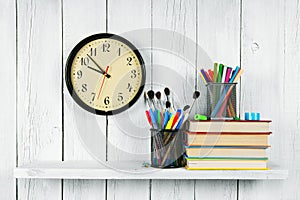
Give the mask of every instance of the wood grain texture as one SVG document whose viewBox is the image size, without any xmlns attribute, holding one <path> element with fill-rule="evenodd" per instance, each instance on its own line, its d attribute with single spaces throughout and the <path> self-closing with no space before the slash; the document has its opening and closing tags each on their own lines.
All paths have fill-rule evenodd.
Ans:
<svg viewBox="0 0 300 200">
<path fill-rule="evenodd" d="M 146 121 L 143 117 L 146 108 L 143 97 L 142 95 L 134 106 L 124 112 L 117 115 L 108 117 L 108 136 L 107 134 L 108 150 L 107 155 L 108 161 L 119 160 L 150 160 L 149 150 L 150 148 L 150 143 Z M 150 29 L 151 11 L 150 0 L 137 1 L 133 0 L 124 1 L 118 0 L 108 1 L 108 32 L 114 33 L 123 36 L 135 45 L 141 53 L 146 65 L 146 75 L 147 73 L 145 90 L 147 90 L 149 84 L 150 66 L 150 54 L 148 49 L 151 45 L 150 40 Z M 149 199 L 149 180 L 141 180 L 137 181 L 131 180 L 107 180 L 107 199 L 124 199 L 124 197 L 131 199 Z M 148 32 L 142 30 L 149 28 Z"/>
<path fill-rule="evenodd" d="M 194 199 L 194 180 L 153 180 L 152 185 L 151 195 L 151 199 L 157 200 L 160 199 L 170 199 L 179 200 L 183 199 L 192 200 Z"/>
<path fill-rule="evenodd" d="M 281 179 L 286 179 L 288 175 L 287 170 L 282 170 L 277 166 L 270 166 L 272 170 L 186 170 L 185 168 L 163 169 L 148 167 L 144 167 L 142 161 L 109 161 L 105 166 L 94 160 L 80 160 L 74 161 L 39 161 L 17 167 L 14 172 L 16 178 L 60 179 L 116 179 L 133 180 L 131 179 L 140 180 L 155 179 L 159 180 L 163 179 L 174 180 L 191 180 L 200 179 L 204 180 L 221 179 L 235 180 L 239 179 L 250 180 Z"/>
<path fill-rule="evenodd" d="M 270 139 L 271 147 L 269 151 L 270 160 L 278 164 L 283 168 L 289 169 L 289 177 L 287 181 L 258 182 L 240 181 L 240 199 L 300 199 L 298 188 L 300 177 L 299 169 L 300 165 L 299 146 L 300 142 L 299 133 L 299 105 L 300 101 L 299 68 L 299 60 L 300 56 L 298 31 L 300 27 L 299 24 L 299 1 L 245 1 L 243 3 L 242 50 L 242 66 L 244 66 L 246 75 L 243 81 L 243 99 L 244 111 L 254 111 L 261 112 L 262 119 L 272 119 L 272 129 L 273 133 Z"/>
<path fill-rule="evenodd" d="M 53 1 L 37 1 L 33 0 L 29 2 L 21 1 L 17 1 L 18 19 L 18 45 L 17 90 L 17 112 L 18 151 L 17 153 L 19 165 L 35 160 L 61 160 L 62 152 L 62 105 L 61 100 L 62 96 L 61 89 L 61 59 L 62 53 L 61 44 L 62 40 L 61 35 L 61 6 L 59 0 Z M 48 199 L 59 199 L 61 196 L 61 180 L 18 180 L 18 194 L 19 199 L 43 199 L 46 195 Z"/>
<path fill-rule="evenodd" d="M 106 133 L 106 116 L 98 116 L 88 113 L 82 109 L 73 101 L 71 96 L 64 83 L 64 160 L 91 160 L 97 158 L 105 161 L 106 147 L 105 133 Z M 98 33 L 105 32 L 106 22 L 106 5 L 105 1 L 89 0 L 84 2 L 77 0 L 63 0 L 63 68 L 65 67 L 66 61 L 69 54 L 76 44 L 86 37 Z M 64 184 L 63 199 L 105 199 L 105 180 L 64 180 Z M 97 150 L 94 150 L 90 144 L 88 138 L 96 131 L 98 137 L 91 139 L 99 142 L 93 146 L 97 145 Z M 102 140 L 98 138 L 102 134 Z M 85 148 L 88 145 L 89 149 Z"/>
<path fill-rule="evenodd" d="M 150 160 L 149 149 L 149 126 L 147 123 L 145 115 L 146 105 L 142 94 L 136 103 L 132 107 L 121 113 L 113 116 L 108 116 L 108 160 Z M 150 65 L 150 52 L 149 50 L 151 45 L 150 24 L 151 17 L 150 15 L 151 9 L 149 0 L 137 1 L 132 0 L 128 1 L 113 0 L 108 3 L 108 32 L 117 34 L 124 37 L 132 43 L 140 52 L 145 63 L 146 73 L 146 82 L 144 92 L 149 88 L 151 70 Z M 134 24 L 131 20 L 135 19 Z M 128 14 L 128 10 L 130 10 L 130 14 Z"/>
<path fill-rule="evenodd" d="M 2 71 L 0 77 L 0 84 L 2 88 L 2 96 L 5 97 L 0 99 L 0 109 L 2 112 L 0 116 L 0 187 L 1 198 L 9 200 L 15 199 L 16 195 L 15 179 L 13 177 L 13 169 L 16 165 L 16 127 L 16 53 L 16 10 L 14 1 L 6 0 L 1 2 L 0 11 L 0 31 L 0 55 L 3 55 L 2 64 Z"/>
<path fill-rule="evenodd" d="M 212 1 L 205 0 L 203 1 L 198 1 L 197 7 L 198 7 L 197 17 L 198 21 L 198 28 L 197 32 L 198 36 L 198 43 L 207 53 L 213 62 L 223 63 L 226 65 L 234 67 L 240 63 L 240 49 L 239 45 L 240 39 L 240 0 Z M 221 181 L 196 181 L 195 188 L 195 195 L 196 199 L 236 199 L 237 195 L 237 181 L 229 181 L 223 180 Z M 206 89 L 201 78 L 198 78 L 198 86 L 202 91 Z M 205 99 L 201 98 L 199 108 L 201 110 L 206 107 L 205 103 Z M 197 67 L 211 70 L 214 66 L 201 66 L 201 61 L 198 61 L 200 66 Z M 213 193 L 210 188 L 214 188 Z"/>
<path fill-rule="evenodd" d="M 195 199 L 213 199 L 211 200 L 218 199 L 222 199 L 227 200 L 238 199 L 237 194 L 237 182 L 235 181 L 215 180 L 216 181 L 209 180 L 204 182 L 200 181 L 196 181 L 195 186 Z"/>
<path fill-rule="evenodd" d="M 195 75 L 196 53 L 192 50 L 196 50 L 196 1 L 187 1 L 165 0 L 163 1 L 153 0 L 153 6 L 152 10 L 153 14 L 153 72 L 153 86 L 154 90 L 159 90 L 163 93 L 165 87 L 169 88 L 171 92 L 171 101 L 174 105 L 175 109 L 180 108 L 182 109 L 186 104 L 191 104 L 192 100 L 193 91 L 195 87 Z M 151 197 L 154 199 L 193 199 L 194 189 L 194 181 L 172 180 L 152 180 Z M 163 32 L 155 31 L 160 28 Z M 190 54 L 190 58 L 186 56 Z"/>
</svg>

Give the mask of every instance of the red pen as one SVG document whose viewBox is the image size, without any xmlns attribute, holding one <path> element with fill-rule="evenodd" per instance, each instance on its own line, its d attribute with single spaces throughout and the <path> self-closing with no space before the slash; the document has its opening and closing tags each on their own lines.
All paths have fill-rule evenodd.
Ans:
<svg viewBox="0 0 300 200">
<path fill-rule="evenodd" d="M 144 111 L 146 112 L 146 116 L 148 121 L 150 125 L 150 127 L 151 125 L 153 129 L 153 125 L 151 119 L 149 110 Z"/>
<path fill-rule="evenodd" d="M 176 113 L 176 114 L 172 123 L 171 129 L 172 128 L 173 128 L 177 121 L 181 113 L 181 110 L 178 110 Z"/>
</svg>

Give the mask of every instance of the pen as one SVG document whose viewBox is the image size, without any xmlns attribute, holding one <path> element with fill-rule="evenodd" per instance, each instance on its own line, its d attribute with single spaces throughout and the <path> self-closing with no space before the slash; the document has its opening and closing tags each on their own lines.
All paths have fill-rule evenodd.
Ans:
<svg viewBox="0 0 300 200">
<path fill-rule="evenodd" d="M 158 128 L 157 125 L 154 113 L 150 108 L 149 113 L 150 111 L 150 117 L 154 128 L 157 129 Z"/>
<path fill-rule="evenodd" d="M 163 130 L 165 128 L 169 119 L 169 113 L 167 109 L 164 114 L 164 120 L 162 128 Z"/>
<path fill-rule="evenodd" d="M 173 121 L 175 116 L 171 113 L 170 114 L 170 118 L 165 128 L 166 129 L 171 129 Z"/>
<path fill-rule="evenodd" d="M 171 126 L 171 128 L 173 128 L 175 124 L 178 120 L 179 117 L 181 113 L 181 111 L 182 110 L 178 109 L 175 116 Z"/>
<path fill-rule="evenodd" d="M 144 111 L 146 112 L 146 116 L 148 121 L 150 125 L 150 127 L 151 125 L 153 129 L 153 125 L 151 119 L 150 114 L 148 110 Z"/>
</svg>

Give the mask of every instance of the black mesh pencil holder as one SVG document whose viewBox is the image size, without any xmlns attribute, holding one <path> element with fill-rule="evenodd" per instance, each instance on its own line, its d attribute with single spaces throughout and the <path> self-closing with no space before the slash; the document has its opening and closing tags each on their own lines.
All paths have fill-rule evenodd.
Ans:
<svg viewBox="0 0 300 200">
<path fill-rule="evenodd" d="M 206 85 L 207 91 L 207 114 L 209 118 L 214 119 L 231 119 L 234 117 L 238 116 L 237 109 L 237 105 L 236 84 L 238 83 L 209 83 Z"/>
<path fill-rule="evenodd" d="M 183 157 L 185 151 L 182 138 L 183 136 L 183 131 L 181 130 L 168 130 L 154 129 L 150 129 L 151 133 L 151 165 L 152 167 L 161 168 L 174 168 L 186 166 L 185 165 Z"/>
</svg>

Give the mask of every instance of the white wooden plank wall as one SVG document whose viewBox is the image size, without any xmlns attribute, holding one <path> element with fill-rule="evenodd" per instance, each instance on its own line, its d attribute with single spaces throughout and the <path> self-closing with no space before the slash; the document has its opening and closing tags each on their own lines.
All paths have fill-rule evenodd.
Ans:
<svg viewBox="0 0 300 200">
<path fill-rule="evenodd" d="M 0 143 L 0 199 L 230 199 L 300 199 L 300 192 L 296 189 L 300 183 L 300 57 L 300 6 L 298 0 L 251 0 L 228 0 L 222 1 L 198 0 L 126 0 L 90 0 L 86 1 L 72 0 L 46 0 L 16 1 L 1 0 L 0 13 L 0 53 L 3 63 L 0 84 L 4 92 L 1 101 L 1 109 L 5 112 L 1 114 Z M 96 121 L 100 132 L 108 136 L 107 141 L 101 141 L 97 159 L 106 160 L 117 160 L 150 159 L 146 151 L 149 147 L 148 127 L 143 118 L 134 116 L 144 116 L 145 107 L 142 97 L 130 111 L 114 117 L 96 117 L 82 112 L 72 100 L 64 84 L 64 66 L 68 55 L 75 44 L 88 35 L 106 31 L 123 35 L 138 47 L 153 48 L 153 52 L 142 51 L 147 67 L 147 76 L 146 91 L 150 88 L 157 90 L 169 86 L 172 91 L 176 90 L 174 97 L 182 105 L 190 103 L 193 87 L 203 88 L 202 80 L 195 81 L 195 70 L 189 67 L 202 62 L 195 57 L 191 63 L 177 58 L 173 54 L 183 54 L 190 51 L 186 40 L 179 41 L 169 38 L 172 45 L 168 52 L 160 52 L 155 49 L 160 41 L 155 28 L 164 29 L 174 33 L 179 33 L 197 42 L 208 54 L 213 61 L 220 61 L 233 66 L 240 64 L 245 70 L 242 80 L 241 111 L 261 111 L 261 117 L 273 120 L 272 127 L 273 134 L 270 141 L 272 147 L 269 152 L 270 160 L 289 170 L 289 180 L 273 181 L 232 181 L 134 180 L 20 180 L 15 181 L 12 176 L 13 166 L 20 165 L 33 160 L 88 160 L 93 159 L 84 148 L 77 133 L 79 129 L 74 121 L 74 110 L 85 122 L 91 119 Z M 168 74 L 181 69 L 183 78 L 180 82 L 170 79 L 163 79 Z M 138 127 L 128 127 L 118 121 L 137 121 Z M 147 34 L 142 36 L 132 30 L 148 28 Z M 83 128 L 90 130 L 87 123 L 82 123 Z M 159 66 L 163 66 L 165 73 L 160 73 Z M 131 135 L 139 130 L 141 135 Z"/>
<path fill-rule="evenodd" d="M 16 86 L 16 17 L 15 1 L 6 0 L 1 2 L 0 11 L 0 34 L 0 52 L 2 63 L 0 77 L 0 84 L 2 88 L 2 92 L 1 96 L 3 97 L 0 101 L 0 110 L 2 111 L 0 115 L 0 186 L 1 199 L 6 199 L 8 200 L 15 199 L 16 195 L 16 183 L 13 178 L 13 169 L 16 163 L 16 156 L 15 158 L 16 150 Z M 8 10 L 12 11 L 8 13 L 5 12 Z"/>
<path fill-rule="evenodd" d="M 214 62 L 222 62 L 226 65 L 234 67 L 240 63 L 240 47 L 239 43 L 240 39 L 240 0 L 226 0 L 224 1 L 198 1 L 198 13 L 197 11 L 198 27 L 197 33 L 198 35 L 198 43 L 208 54 Z M 226 181 L 221 180 L 215 181 L 197 181 L 195 183 L 195 195 L 196 199 L 237 199 L 237 181 L 226 180 Z M 206 89 L 201 78 L 198 79 L 200 87 Z M 217 188 L 216 192 L 211 190 L 211 188 Z"/>
<path fill-rule="evenodd" d="M 270 142 L 272 146 L 269 152 L 270 160 L 289 170 L 289 176 L 288 180 L 276 181 L 240 181 L 239 195 L 241 199 L 300 199 L 300 192 L 295 188 L 299 187 L 300 179 L 300 149 L 299 124 L 300 86 L 299 82 L 300 74 L 299 57 L 300 59 L 300 39 L 298 33 L 299 27 L 299 12 L 300 10 L 299 1 L 294 0 L 284 1 L 279 0 L 275 1 L 270 0 L 266 1 L 254 0 L 256 1 L 243 1 L 242 6 L 242 21 L 243 25 L 242 34 L 242 65 L 245 69 L 245 74 L 243 77 L 242 98 L 243 111 L 260 111 L 263 118 L 269 118 L 273 120 L 272 127 L 273 134 Z"/>
<path fill-rule="evenodd" d="M 147 125 L 143 119 L 144 112 L 146 108 L 143 97 L 141 97 L 132 108 L 118 115 L 108 117 L 108 125 L 107 129 L 108 133 L 107 138 L 108 146 L 108 153 L 107 157 L 108 161 L 121 160 L 149 160 L 150 156 L 147 152 L 150 147 L 150 143 L 147 129 Z M 140 35 L 139 32 L 134 32 L 134 30 L 151 28 L 151 7 L 150 0 L 139 1 L 129 0 L 131 1 L 113 0 L 108 1 L 107 31 L 116 34 L 123 36 L 133 43 L 138 49 L 150 47 L 151 46 L 150 39 L 150 32 L 145 35 Z M 116 200 L 124 199 L 124 195 L 129 199 L 135 200 L 144 199 L 149 199 L 150 180 L 107 180 L 107 199 Z M 147 73 L 150 73 L 150 55 L 149 51 L 141 51 L 144 60 Z M 147 76 L 145 90 L 147 90 L 150 76 Z"/>
<path fill-rule="evenodd" d="M 18 61 L 17 68 L 17 122 L 18 144 L 17 161 L 19 166 L 32 160 L 61 160 L 62 152 L 62 94 L 61 90 L 62 78 L 61 62 L 62 50 L 61 45 L 62 41 L 61 34 L 61 5 L 59 0 L 53 1 L 42 0 L 42 1 L 33 0 L 29 2 L 21 1 L 17 2 L 17 39 L 18 43 L 17 48 L 17 56 Z M 61 180 L 18 180 L 18 199 L 43 199 L 46 195 L 48 199 L 57 199 L 61 198 Z"/>
<path fill-rule="evenodd" d="M 175 104 L 175 109 L 184 107 L 184 105 L 189 104 L 192 99 L 193 90 L 195 86 L 195 70 L 193 67 L 196 61 L 196 52 L 190 52 L 194 54 L 194 58 L 191 63 L 178 57 L 178 55 L 183 57 L 186 52 L 190 50 L 191 47 L 186 40 L 178 40 L 176 33 L 178 33 L 195 41 L 194 47 L 196 44 L 196 1 L 157 0 L 153 0 L 152 5 L 153 12 L 152 22 L 154 30 L 153 33 L 153 73 L 153 89 L 161 91 L 164 98 L 165 96 L 163 91 L 166 86 L 171 90 L 171 103 Z M 194 199 L 194 181 L 178 180 L 153 180 L 151 194 L 152 199 Z M 155 29 L 160 29 L 169 31 L 168 38 L 161 39 L 160 32 L 156 32 Z M 162 46 L 167 47 L 166 49 L 156 49 Z M 165 42 L 165 45 L 160 44 Z"/>
<path fill-rule="evenodd" d="M 97 0 L 88 0 L 84 1 L 76 0 L 62 0 L 63 26 L 63 64 L 62 68 L 63 70 L 67 59 L 70 52 L 79 41 L 90 35 L 106 31 L 106 24 L 105 20 L 106 16 L 106 2 Z M 63 92 L 64 90 L 64 141 L 64 160 L 89 160 L 93 159 L 81 143 L 79 133 L 85 133 L 85 131 L 102 133 L 105 136 L 106 117 L 98 117 L 83 111 L 72 99 L 64 83 Z M 106 191 L 105 193 L 106 182 L 99 180 L 63 180 L 63 199 L 105 199 Z M 105 140 L 96 140 L 99 141 L 98 148 L 99 154 L 102 155 L 100 159 L 105 160 L 106 149 L 105 148 L 106 144 Z M 89 121 L 95 126 L 91 126 L 88 122 Z M 81 121 L 79 126 L 77 122 Z"/>
</svg>

